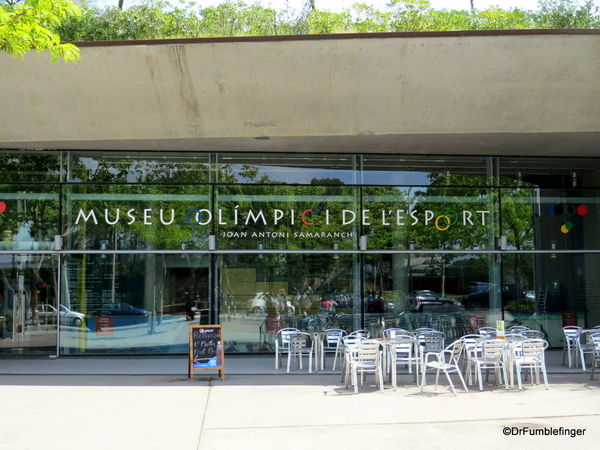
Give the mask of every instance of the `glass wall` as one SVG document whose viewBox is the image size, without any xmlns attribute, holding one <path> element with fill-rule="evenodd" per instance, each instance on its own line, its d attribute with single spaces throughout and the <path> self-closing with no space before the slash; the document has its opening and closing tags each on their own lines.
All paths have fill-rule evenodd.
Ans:
<svg viewBox="0 0 600 450">
<path fill-rule="evenodd" d="M 61 303 L 69 309 L 85 316 L 85 323 L 80 326 L 61 326 L 60 346 L 61 354 L 87 354 L 187 353 L 190 323 L 209 322 L 209 255 L 187 254 L 111 254 L 95 253 L 68 255 L 62 267 L 65 287 Z"/>
<path fill-rule="evenodd" d="M 331 328 L 343 328 L 349 332 L 361 328 L 361 289 L 356 255 L 274 253 L 261 254 L 223 255 L 220 259 L 221 312 L 220 316 L 226 338 L 230 343 L 230 351 L 243 352 L 274 352 L 274 338 L 278 330 L 284 327 L 293 327 L 308 331 L 313 331 Z"/>
<path fill-rule="evenodd" d="M 600 284 L 594 276 L 600 263 L 599 159 L 577 159 L 399 155 L 253 154 L 177 152 L 6 152 L 0 156 L 6 169 L 0 202 L 0 258 L 2 274 L 2 352 L 44 352 L 53 354 L 186 353 L 190 323 L 222 323 L 228 352 L 272 352 L 274 334 L 285 325 L 307 330 L 368 328 L 376 336 L 385 327 L 416 328 L 422 326 L 440 328 L 451 339 L 499 320 L 545 330 L 552 346 L 561 346 L 560 327 L 573 322 L 585 327 L 600 324 Z"/>
<path fill-rule="evenodd" d="M 12 254 L 0 254 L 0 297 L 1 301 L 0 320 L 0 352 L 10 354 L 57 354 L 57 329 L 59 320 L 63 329 L 83 325 L 83 316 L 73 314 L 58 303 L 59 293 L 58 258 L 50 255 Z"/>
</svg>

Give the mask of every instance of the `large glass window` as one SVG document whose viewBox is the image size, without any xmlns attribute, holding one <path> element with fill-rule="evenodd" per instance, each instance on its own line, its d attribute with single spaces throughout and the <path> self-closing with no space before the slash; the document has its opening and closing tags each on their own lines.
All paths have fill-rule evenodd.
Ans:
<svg viewBox="0 0 600 450">
<path fill-rule="evenodd" d="M 58 269 L 57 256 L 24 254 L 0 254 L 0 353 L 17 354 L 21 353 L 28 354 L 33 353 L 56 354 L 58 320 L 74 320 L 67 311 L 59 310 L 58 297 Z"/>
<path fill-rule="evenodd" d="M 360 226 L 359 191 L 356 187 L 337 184 L 317 184 L 308 186 L 270 185 L 266 186 L 241 186 L 237 185 L 217 186 L 216 193 L 217 238 L 219 249 L 336 249 L 355 249 Z"/>
<path fill-rule="evenodd" d="M 60 186 L 56 184 L 45 185 L 19 184 L 2 184 L 0 188 L 0 249 L 9 250 L 43 250 L 52 248 L 55 235 L 59 234 L 60 214 Z"/>
<path fill-rule="evenodd" d="M 61 354 L 98 353 L 184 353 L 188 350 L 189 326 L 192 321 L 208 323 L 211 310 L 209 295 L 209 259 L 207 255 L 115 254 L 88 254 L 67 256 L 63 269 L 65 285 L 60 305 L 85 316 L 85 323 L 79 326 L 66 320 L 61 330 Z"/>
<path fill-rule="evenodd" d="M 359 184 L 359 173 L 357 169 L 356 156 L 341 154 L 334 155 L 320 154 L 235 154 L 221 153 L 216 156 L 217 164 L 216 182 L 221 183 L 270 184 Z"/>
<path fill-rule="evenodd" d="M 128 152 L 126 156 L 121 152 L 102 151 L 104 152 L 70 152 L 66 161 L 67 173 L 67 181 L 75 183 L 157 183 L 161 184 L 168 183 L 198 184 L 210 182 L 210 172 L 209 155 L 171 152 L 167 154 L 160 152 Z"/>
<path fill-rule="evenodd" d="M 194 249 L 207 249 L 212 224 L 211 211 L 210 186 L 202 185 L 99 185 L 76 184 L 67 186 L 66 203 L 67 248 L 77 250 L 136 249 L 167 249 L 171 250 Z"/>
<path fill-rule="evenodd" d="M 600 283 L 595 275 L 600 264 L 600 176 L 600 159 L 390 155 L 158 152 L 5 152 L 1 157 L 5 169 L 0 201 L 0 263 L 3 275 L 2 348 L 5 352 L 52 352 L 58 341 L 61 354 L 112 353 L 186 353 L 189 323 L 223 323 L 228 352 L 270 352 L 277 327 L 294 326 L 307 331 L 337 326 L 348 331 L 366 327 L 378 336 L 382 327 L 441 327 L 449 339 L 496 322 L 523 323 L 546 332 L 552 346 L 560 346 L 560 327 L 573 321 L 584 327 L 600 324 Z"/>
<path fill-rule="evenodd" d="M 362 302 L 358 256 L 346 254 L 259 254 L 223 255 L 220 259 L 219 283 L 222 287 L 221 293 L 221 320 L 228 343 L 226 349 L 233 352 L 273 352 L 275 335 L 280 328 L 293 327 L 305 331 L 316 331 L 331 328 L 341 328 L 349 332 L 360 328 Z"/>
</svg>

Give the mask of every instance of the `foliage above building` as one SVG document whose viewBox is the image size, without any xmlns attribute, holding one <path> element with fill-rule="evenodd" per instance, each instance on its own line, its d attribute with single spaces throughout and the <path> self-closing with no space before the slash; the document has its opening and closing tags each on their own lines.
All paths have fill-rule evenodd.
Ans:
<svg viewBox="0 0 600 450">
<path fill-rule="evenodd" d="M 568 28 L 598 28 L 600 23 L 599 9 L 594 0 L 583 1 L 573 0 L 540 0 L 536 10 L 490 8 L 483 10 L 476 9 L 462 10 L 434 9 L 428 0 L 392 0 L 387 8 L 381 9 L 358 3 L 341 12 L 332 12 L 318 9 L 318 3 L 308 0 L 301 10 L 276 10 L 257 3 L 250 4 L 239 1 L 227 1 L 215 6 L 202 7 L 194 3 L 182 3 L 178 6 L 162 1 L 151 1 L 123 8 L 116 6 L 105 7 L 83 6 L 83 16 L 65 19 L 55 30 L 65 41 L 100 41 L 144 39 L 250 36 L 391 32 L 473 30 Z"/>
<path fill-rule="evenodd" d="M 55 31 L 60 29 L 61 21 L 71 17 L 75 22 L 80 20 L 81 11 L 75 3 L 67 0 L 29 0 L 25 1 L 13 0 L 6 0 L 0 3 L 0 49 L 18 58 L 23 58 L 28 51 L 35 49 L 39 53 L 48 49 L 53 62 L 62 57 L 65 62 L 79 59 L 79 49 L 73 45 L 61 43 L 60 35 Z"/>
</svg>

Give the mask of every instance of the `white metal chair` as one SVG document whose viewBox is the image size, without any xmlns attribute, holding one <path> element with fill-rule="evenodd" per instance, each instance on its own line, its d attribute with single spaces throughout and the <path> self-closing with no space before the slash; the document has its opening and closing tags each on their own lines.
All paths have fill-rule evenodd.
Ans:
<svg viewBox="0 0 600 450">
<path fill-rule="evenodd" d="M 300 330 L 296 328 L 291 328 L 283 328 L 279 330 L 276 335 L 275 342 L 275 369 L 279 369 L 283 363 L 281 361 L 282 357 L 282 353 L 287 351 L 289 347 L 289 339 L 292 334 L 300 332 Z"/>
<path fill-rule="evenodd" d="M 577 338 L 578 340 L 578 333 L 582 328 L 578 326 L 567 326 L 562 328 L 563 334 L 563 356 L 562 365 L 565 365 L 565 357 L 568 356 L 568 367 L 571 368 L 573 367 Z"/>
<path fill-rule="evenodd" d="M 348 336 L 358 336 L 362 337 L 366 339 L 370 339 L 371 338 L 371 334 L 370 331 L 363 329 L 359 330 L 356 330 L 348 334 Z"/>
<path fill-rule="evenodd" d="M 414 332 L 418 334 L 420 333 L 432 331 L 439 331 L 433 328 L 423 327 L 413 330 L 415 331 Z"/>
<path fill-rule="evenodd" d="M 360 391 L 358 386 L 360 374 L 360 385 L 362 386 L 365 374 L 371 373 L 375 374 L 377 386 L 377 380 L 382 393 L 384 391 L 383 378 L 383 370 L 381 356 L 381 347 L 380 343 L 374 340 L 365 339 L 348 350 L 348 369 L 351 374 L 353 386 L 356 394 Z M 349 377 L 346 377 L 345 386 L 348 387 Z"/>
<path fill-rule="evenodd" d="M 465 390 L 468 393 L 468 389 L 462 375 L 459 360 L 464 349 L 465 343 L 461 339 L 451 344 L 442 351 L 437 353 L 430 352 L 425 357 L 421 385 L 421 393 L 423 392 L 426 381 L 426 377 L 427 369 L 436 370 L 436 376 L 435 389 L 437 389 L 440 371 L 443 371 L 448 381 L 455 396 L 457 395 L 451 379 L 450 374 L 457 373 Z"/>
<path fill-rule="evenodd" d="M 595 346 L 595 352 L 594 350 L 591 366 L 592 367 L 591 371 L 591 375 L 590 379 L 593 380 L 596 367 L 598 362 L 600 362 L 600 330 L 596 328 L 594 329 L 598 332 L 590 334 L 589 339 Z"/>
<path fill-rule="evenodd" d="M 536 383 L 540 384 L 539 372 L 542 372 L 544 380 L 545 388 L 549 389 L 545 364 L 544 350 L 548 347 L 548 342 L 542 339 L 529 339 L 513 344 L 512 364 L 515 369 L 517 377 L 519 390 L 523 389 L 522 384 L 521 369 L 530 369 L 531 383 L 534 384 L 534 369 L 536 377 Z"/>
<path fill-rule="evenodd" d="M 414 336 L 404 335 L 397 335 L 393 341 L 394 343 L 394 347 L 396 366 L 390 370 L 396 370 L 398 365 L 403 365 L 407 366 L 409 374 L 413 374 L 413 367 L 414 369 L 414 378 L 417 383 L 419 382 L 419 366 L 421 365 L 420 344 L 418 340 Z"/>
<path fill-rule="evenodd" d="M 393 334 L 394 337 L 399 336 L 413 336 L 416 334 L 405 329 L 399 328 L 389 328 L 384 330 L 384 337 L 391 339 Z"/>
<path fill-rule="evenodd" d="M 478 329 L 478 333 L 483 337 L 490 339 L 495 338 L 497 335 L 498 330 L 496 328 L 492 327 L 482 327 Z"/>
<path fill-rule="evenodd" d="M 287 351 L 288 355 L 287 368 L 287 373 L 290 373 L 290 369 L 295 370 L 297 365 L 302 370 L 302 359 L 304 355 L 309 356 L 309 373 L 312 372 L 313 361 L 314 341 L 311 334 L 303 332 L 298 332 L 289 336 L 289 346 Z"/>
<path fill-rule="evenodd" d="M 422 372 L 424 369 L 425 354 L 429 353 L 437 353 L 441 352 L 444 348 L 445 334 L 439 331 L 425 331 L 423 332 L 419 332 L 416 337 L 420 344 L 421 366 Z"/>
<path fill-rule="evenodd" d="M 513 333 L 520 333 L 524 331 L 530 330 L 529 327 L 520 325 L 513 325 L 515 326 L 511 326 L 506 329 L 506 332 Z"/>
<path fill-rule="evenodd" d="M 323 370 L 326 353 L 336 353 L 339 345 L 339 343 L 342 337 L 346 336 L 347 332 L 342 329 L 327 329 L 321 337 L 321 370 Z"/>
<path fill-rule="evenodd" d="M 341 361 L 342 377 L 342 381 L 344 381 L 347 366 L 346 362 L 348 350 L 360 342 L 367 339 L 363 337 L 358 335 L 348 335 L 341 338 L 338 342 L 338 346 L 335 353 L 332 371 L 336 371 L 335 370 L 337 363 L 337 358 L 339 357 Z"/>
<path fill-rule="evenodd" d="M 519 333 L 523 336 L 530 339 L 545 339 L 545 334 L 541 331 L 528 329 L 530 330 L 525 330 Z"/>
<path fill-rule="evenodd" d="M 506 389 L 509 390 L 507 374 L 506 357 L 505 353 L 507 342 L 502 339 L 488 339 L 483 341 L 478 342 L 475 348 L 474 353 L 470 361 L 476 372 L 476 376 L 479 382 L 480 391 L 483 391 L 483 385 L 482 370 L 487 370 L 489 376 L 489 370 L 493 369 L 495 374 L 496 380 L 499 385 L 503 376 Z"/>
<path fill-rule="evenodd" d="M 598 329 L 593 329 L 589 330 L 578 330 L 577 337 L 575 341 L 575 366 L 577 366 L 581 360 L 581 365 L 583 372 L 587 371 L 586 364 L 586 355 L 593 355 L 596 351 L 596 345 L 589 339 L 593 334 L 598 333 Z"/>
<path fill-rule="evenodd" d="M 472 368 L 471 360 L 475 353 L 475 349 L 477 345 L 483 338 L 480 334 L 468 334 L 461 337 L 460 340 L 464 342 L 465 346 L 464 347 L 463 370 L 465 377 L 468 373 L 468 381 L 469 385 L 472 385 L 472 375 L 471 366 Z"/>
<path fill-rule="evenodd" d="M 524 337 L 523 334 L 519 333 L 506 333 L 504 337 L 506 338 L 504 339 L 512 339 L 510 338 L 516 339 L 520 338 L 522 339 Z"/>
</svg>

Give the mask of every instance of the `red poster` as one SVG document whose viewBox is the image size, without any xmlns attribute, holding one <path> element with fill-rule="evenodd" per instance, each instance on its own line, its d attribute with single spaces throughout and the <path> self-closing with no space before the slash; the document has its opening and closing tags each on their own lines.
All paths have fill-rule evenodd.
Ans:
<svg viewBox="0 0 600 450">
<path fill-rule="evenodd" d="M 576 326 L 578 325 L 577 312 L 571 312 L 573 311 L 569 312 L 563 312 L 562 315 L 562 327 L 569 326 Z"/>
<path fill-rule="evenodd" d="M 114 317 L 96 317 L 96 334 L 99 336 L 113 336 L 114 321 Z"/>
</svg>

